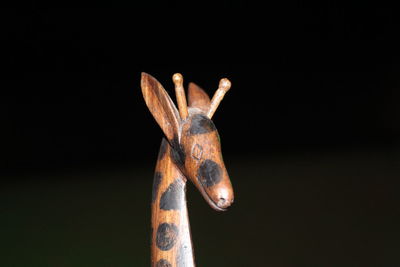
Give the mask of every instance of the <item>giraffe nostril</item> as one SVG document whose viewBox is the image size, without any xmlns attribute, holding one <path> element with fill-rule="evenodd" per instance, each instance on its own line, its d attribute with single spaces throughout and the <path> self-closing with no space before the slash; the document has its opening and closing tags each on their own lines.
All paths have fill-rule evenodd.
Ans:
<svg viewBox="0 0 400 267">
<path fill-rule="evenodd" d="M 229 200 L 228 202 L 225 198 L 219 198 L 218 203 L 217 201 L 217 206 L 221 208 L 228 208 L 226 207 L 230 206 Z"/>
</svg>

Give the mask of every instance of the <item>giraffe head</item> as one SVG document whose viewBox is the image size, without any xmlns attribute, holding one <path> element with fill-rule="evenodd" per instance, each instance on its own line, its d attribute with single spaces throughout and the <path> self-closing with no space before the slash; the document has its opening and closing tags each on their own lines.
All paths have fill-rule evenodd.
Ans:
<svg viewBox="0 0 400 267">
<path fill-rule="evenodd" d="M 155 119 L 161 128 L 171 147 L 171 158 L 174 164 L 179 168 L 183 175 L 193 183 L 201 193 L 210 206 L 216 210 L 223 211 L 232 204 L 234 198 L 232 186 L 222 158 L 220 139 L 216 128 L 211 118 L 223 97 L 230 87 L 230 82 L 226 79 L 221 80 L 219 87 L 211 101 L 208 96 L 202 89 L 193 83 L 189 83 L 188 99 L 189 105 L 187 105 L 185 94 L 183 87 L 183 77 L 179 74 L 175 74 L 173 77 L 179 110 L 178 110 L 166 91 L 156 79 L 147 73 L 142 73 L 141 85 L 144 98 L 149 109 Z"/>
</svg>

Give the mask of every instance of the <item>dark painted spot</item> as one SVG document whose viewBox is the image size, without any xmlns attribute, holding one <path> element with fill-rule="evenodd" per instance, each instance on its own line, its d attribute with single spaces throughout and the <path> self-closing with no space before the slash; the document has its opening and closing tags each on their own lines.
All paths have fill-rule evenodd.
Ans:
<svg viewBox="0 0 400 267">
<path fill-rule="evenodd" d="M 177 210 L 181 208 L 180 206 L 182 202 L 183 192 L 183 186 L 177 178 L 173 183 L 171 183 L 162 195 L 160 199 L 160 208 L 164 210 Z"/>
<path fill-rule="evenodd" d="M 167 223 L 163 223 L 158 226 L 156 237 L 156 244 L 158 248 L 164 251 L 166 251 L 170 249 L 174 246 L 177 241 L 178 235 L 178 231 L 179 231 L 176 225 Z"/>
<path fill-rule="evenodd" d="M 158 267 L 172 267 L 172 264 L 170 263 L 165 259 L 162 259 L 158 261 L 155 266 Z"/>
<path fill-rule="evenodd" d="M 172 148 L 171 151 L 171 158 L 174 163 L 179 166 L 183 166 L 185 161 L 185 153 L 183 148 L 180 143 L 179 145 L 178 138 L 176 137 L 174 137 L 170 142 Z"/>
<path fill-rule="evenodd" d="M 158 190 L 159 190 L 159 186 L 161 182 L 162 178 L 162 173 L 160 172 L 155 172 L 153 182 L 152 198 L 152 202 L 154 202 L 157 196 Z"/>
<path fill-rule="evenodd" d="M 206 116 L 201 114 L 197 114 L 193 116 L 190 128 L 189 129 L 189 135 L 194 135 L 206 133 L 211 132 L 216 130 L 216 128 L 213 122 Z"/>
<path fill-rule="evenodd" d="M 163 137 L 161 144 L 158 156 L 158 161 L 162 160 L 165 155 L 167 148 L 167 140 L 164 138 Z"/>
<path fill-rule="evenodd" d="M 203 161 L 198 170 L 198 178 L 200 182 L 203 186 L 209 187 L 214 185 L 220 182 L 222 178 L 222 172 L 221 168 L 218 164 L 211 160 L 206 159 L 208 160 Z"/>
</svg>

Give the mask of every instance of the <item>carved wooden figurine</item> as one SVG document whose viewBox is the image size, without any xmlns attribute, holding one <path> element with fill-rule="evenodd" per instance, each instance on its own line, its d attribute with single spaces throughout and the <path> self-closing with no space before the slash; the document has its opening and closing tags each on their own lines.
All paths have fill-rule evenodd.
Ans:
<svg viewBox="0 0 400 267">
<path fill-rule="evenodd" d="M 211 207 L 218 211 L 223 211 L 232 204 L 234 198 L 232 186 L 222 158 L 219 135 L 214 124 L 211 119 L 224 95 L 229 89 L 231 85 L 229 79 L 221 79 L 219 87 L 211 101 L 207 94 L 199 87 L 193 83 L 189 83 L 188 98 L 189 106 L 187 106 L 182 75 L 177 73 L 173 75 L 179 112 L 166 91 L 156 79 L 147 73 L 142 73 L 141 82 L 142 92 L 146 103 L 150 111 L 162 130 L 165 136 L 162 140 L 154 177 L 152 197 L 152 231 L 151 258 L 153 267 L 170 266 L 190 267 L 195 266 L 186 203 L 186 183 L 187 179 L 191 180 Z"/>
</svg>

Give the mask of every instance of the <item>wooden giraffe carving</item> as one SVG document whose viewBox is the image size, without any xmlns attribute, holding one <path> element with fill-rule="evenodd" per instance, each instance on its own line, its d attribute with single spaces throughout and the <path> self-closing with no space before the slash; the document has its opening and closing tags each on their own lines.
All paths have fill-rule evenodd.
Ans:
<svg viewBox="0 0 400 267">
<path fill-rule="evenodd" d="M 152 230 L 151 259 L 153 267 L 190 267 L 195 266 L 186 201 L 186 181 L 190 180 L 197 188 L 211 207 L 218 211 L 223 211 L 232 204 L 234 197 L 231 183 L 222 158 L 219 135 L 211 119 L 224 95 L 230 89 L 230 82 L 226 79 L 221 79 L 218 89 L 212 99 L 199 87 L 193 83 L 189 83 L 188 98 L 189 107 L 187 106 L 182 75 L 174 73 L 173 78 L 179 112 L 166 91 L 156 79 L 147 73 L 142 73 L 141 82 L 142 92 L 146 103 L 150 111 L 162 130 L 165 136 L 162 140 L 154 177 L 152 196 Z"/>
</svg>

